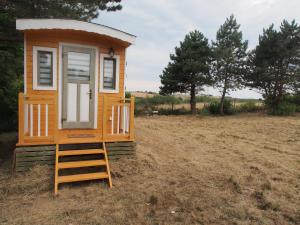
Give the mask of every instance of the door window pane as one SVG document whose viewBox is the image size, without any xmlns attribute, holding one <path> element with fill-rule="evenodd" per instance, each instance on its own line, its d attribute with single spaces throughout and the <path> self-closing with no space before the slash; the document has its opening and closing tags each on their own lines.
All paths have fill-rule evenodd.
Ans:
<svg viewBox="0 0 300 225">
<path fill-rule="evenodd" d="M 68 52 L 68 78 L 72 80 L 90 81 L 90 54 L 84 53 L 72 52 Z"/>
<path fill-rule="evenodd" d="M 53 82 L 53 57 L 52 52 L 42 51 L 38 51 L 38 84 L 42 86 L 52 86 Z"/>
<path fill-rule="evenodd" d="M 104 58 L 104 69 L 103 67 L 104 73 L 104 81 L 103 86 L 105 89 L 109 89 L 114 90 L 116 85 L 116 60 L 114 59 L 108 58 Z"/>
</svg>

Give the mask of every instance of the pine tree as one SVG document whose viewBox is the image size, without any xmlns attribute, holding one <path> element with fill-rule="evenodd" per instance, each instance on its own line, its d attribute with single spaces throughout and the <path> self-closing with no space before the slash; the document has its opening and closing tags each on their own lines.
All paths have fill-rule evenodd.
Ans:
<svg viewBox="0 0 300 225">
<path fill-rule="evenodd" d="M 224 100 L 226 95 L 230 90 L 234 90 L 241 87 L 243 74 L 245 70 L 245 65 L 247 53 L 248 42 L 243 40 L 243 36 L 240 30 L 240 26 L 232 14 L 219 29 L 216 36 L 216 40 L 213 44 L 214 61 L 213 62 L 212 71 L 214 79 L 215 86 L 221 89 L 222 94 L 220 102 L 220 114 L 223 115 L 224 113 Z"/>
<path fill-rule="evenodd" d="M 170 61 L 168 65 L 160 76 L 162 85 L 160 88 L 160 94 L 170 94 L 174 93 L 179 92 L 183 93 L 190 92 L 190 103 L 192 115 L 196 113 L 196 94 L 203 86 L 211 83 L 211 77 L 209 73 L 210 67 L 209 65 L 211 60 L 211 52 L 208 40 L 203 34 L 196 30 L 186 35 L 184 41 L 180 42 L 180 46 L 175 48 L 175 54 L 170 55 Z"/>
<path fill-rule="evenodd" d="M 246 84 L 250 87 L 259 90 L 263 95 L 266 101 L 266 103 L 274 109 L 282 102 L 285 94 L 292 92 L 296 93 L 299 91 L 300 75 L 300 28 L 294 20 L 290 23 L 284 20 L 281 25 L 279 31 L 275 30 L 274 25 L 270 25 L 269 28 L 263 30 L 263 34 L 259 38 L 259 44 L 252 53 L 250 59 L 249 57 L 250 72 L 245 78 Z"/>
</svg>

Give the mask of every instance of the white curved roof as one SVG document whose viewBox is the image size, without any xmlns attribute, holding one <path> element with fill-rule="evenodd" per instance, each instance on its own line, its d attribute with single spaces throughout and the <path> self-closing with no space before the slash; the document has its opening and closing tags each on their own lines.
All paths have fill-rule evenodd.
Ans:
<svg viewBox="0 0 300 225">
<path fill-rule="evenodd" d="M 104 35 L 121 40 L 128 43 L 133 44 L 135 41 L 136 36 L 107 26 L 98 24 L 85 22 L 81 21 L 65 19 L 16 19 L 16 30 L 28 30 L 51 29 L 65 29 L 83 31 L 90 32 L 102 35 Z"/>
</svg>

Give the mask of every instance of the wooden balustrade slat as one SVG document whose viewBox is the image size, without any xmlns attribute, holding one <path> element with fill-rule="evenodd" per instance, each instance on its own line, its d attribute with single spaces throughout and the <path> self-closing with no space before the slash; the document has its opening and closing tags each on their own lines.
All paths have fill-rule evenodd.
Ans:
<svg viewBox="0 0 300 225">
<path fill-rule="evenodd" d="M 25 120 L 23 121 L 24 127 L 24 132 L 27 133 L 28 133 L 29 129 L 29 125 L 28 121 L 29 123 L 29 117 L 28 119 L 29 115 L 29 105 L 24 103 L 23 101 L 23 103 L 25 110 L 23 119 Z"/>
<path fill-rule="evenodd" d="M 32 138 L 33 134 L 33 104 L 30 104 L 30 135 Z"/>
<path fill-rule="evenodd" d="M 134 97 L 131 97 L 130 110 L 130 125 L 129 129 L 130 137 L 131 140 L 134 140 L 134 105 L 135 105 L 134 101 Z"/>
<path fill-rule="evenodd" d="M 118 108 L 117 113 L 118 111 L 117 125 L 117 134 L 119 134 L 120 124 L 120 105 L 118 105 L 117 110 Z"/>
<path fill-rule="evenodd" d="M 126 107 L 126 127 L 125 128 L 126 132 L 129 132 L 129 128 L 130 114 L 130 108 L 128 107 Z"/>
<path fill-rule="evenodd" d="M 37 120 L 38 124 L 38 129 L 37 127 L 38 131 L 38 136 L 41 136 L 41 124 L 40 126 L 41 122 L 41 112 L 40 114 L 41 108 L 39 107 L 41 107 L 39 103 L 38 105 L 38 119 L 37 117 L 38 121 Z"/>
<path fill-rule="evenodd" d="M 123 122 L 122 120 L 123 124 L 123 134 L 125 134 L 125 130 L 126 128 L 125 127 L 126 119 L 125 115 L 126 117 L 125 110 L 126 112 L 126 107 L 124 103 L 123 110 Z"/>
<path fill-rule="evenodd" d="M 23 93 L 19 93 L 19 97 L 18 114 L 18 121 L 19 137 L 19 142 L 21 145 L 24 141 L 24 95 Z"/>
<path fill-rule="evenodd" d="M 48 136 L 48 104 L 45 104 L 45 136 Z"/>
<path fill-rule="evenodd" d="M 114 134 L 114 104 L 112 107 L 112 116 L 111 129 L 111 133 Z"/>
</svg>

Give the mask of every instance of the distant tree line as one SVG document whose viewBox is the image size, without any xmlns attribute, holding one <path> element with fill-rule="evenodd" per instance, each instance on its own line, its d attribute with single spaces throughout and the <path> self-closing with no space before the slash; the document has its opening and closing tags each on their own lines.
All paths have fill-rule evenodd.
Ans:
<svg viewBox="0 0 300 225">
<path fill-rule="evenodd" d="M 243 40 L 243 35 L 239 25 L 232 14 L 219 29 L 216 35 L 216 40 L 210 44 L 205 36 L 199 31 L 195 30 L 186 35 L 185 39 L 181 42 L 179 47 L 175 47 L 175 53 L 170 55 L 170 61 L 160 76 L 162 85 L 160 88 L 160 94 L 166 95 L 176 93 L 190 93 L 190 106 L 192 114 L 196 114 L 196 94 L 207 86 L 211 86 L 219 89 L 221 93 L 220 101 L 218 105 L 219 113 L 224 115 L 224 103 L 226 95 L 231 91 L 247 87 L 256 90 L 262 94 L 266 104 L 271 113 L 274 113 L 281 109 L 287 110 L 299 101 L 300 89 L 300 27 L 294 20 L 290 22 L 283 20 L 279 30 L 276 30 L 272 24 L 269 28 L 263 30 L 263 34 L 259 36 L 259 42 L 255 49 L 248 51 L 248 41 Z M 292 95 L 295 99 L 291 100 Z"/>
<path fill-rule="evenodd" d="M 0 3 L 0 131 L 16 130 L 17 126 L 18 98 L 18 92 L 23 90 L 23 36 L 21 32 L 16 31 L 16 18 L 66 18 L 86 21 L 90 21 L 98 16 L 100 11 L 114 11 L 121 10 L 121 0 L 61 0 L 57 1 L 41 0 L 1 0 Z"/>
</svg>

